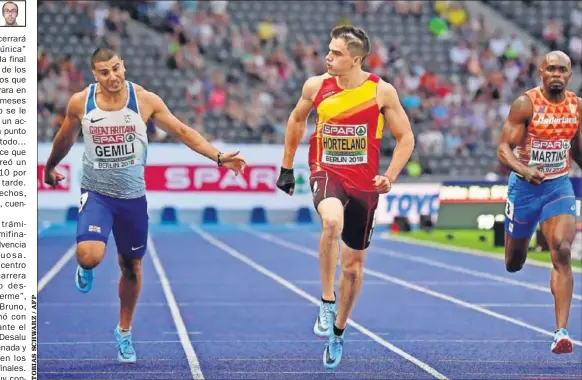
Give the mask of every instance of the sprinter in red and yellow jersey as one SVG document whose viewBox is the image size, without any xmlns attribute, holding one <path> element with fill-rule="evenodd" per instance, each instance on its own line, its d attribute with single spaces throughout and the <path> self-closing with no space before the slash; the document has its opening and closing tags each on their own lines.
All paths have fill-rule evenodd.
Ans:
<svg viewBox="0 0 582 380">
<path fill-rule="evenodd" d="M 379 194 L 388 192 L 412 154 L 414 147 L 414 138 L 409 121 L 394 87 L 380 79 L 377 75 L 364 72 L 361 67 L 363 61 L 370 51 L 370 42 L 366 33 L 361 29 L 351 26 L 339 26 L 330 31 L 331 40 L 326 61 L 328 70 L 326 74 L 309 78 L 304 85 L 301 98 L 290 116 L 286 134 L 284 158 L 277 186 L 292 196 L 294 188 L 293 162 L 297 147 L 304 134 L 306 121 L 312 109 L 317 111 L 317 127 L 310 139 L 309 162 L 311 172 L 310 181 L 315 207 L 322 220 L 322 231 L 319 249 L 322 296 L 319 313 L 314 326 L 314 334 L 328 338 L 322 361 L 326 368 L 336 368 L 342 356 L 346 324 L 362 284 L 363 263 L 375 223 L 375 213 L 378 203 Z M 380 147 L 384 125 L 392 132 L 397 142 L 389 168 L 383 174 L 379 174 Z M 335 273 L 338 251 L 338 240 L 340 236 L 343 240 L 341 258 L 342 273 L 339 283 L 339 300 L 337 309 L 334 288 Z"/>
<path fill-rule="evenodd" d="M 573 279 L 571 265 L 571 248 L 576 232 L 576 208 L 574 187 L 568 176 L 571 160 L 582 166 L 582 141 L 580 127 L 582 115 L 582 103 L 575 93 L 565 90 L 572 73 L 570 58 L 562 51 L 553 51 L 546 55 L 540 66 L 541 86 L 529 90 L 516 99 L 504 124 L 498 151 L 499 161 L 512 170 L 509 180 L 506 213 L 505 263 L 508 272 L 518 272 L 525 263 L 530 240 L 538 224 L 549 244 L 553 266 L 551 274 L 551 290 L 555 300 L 556 330 L 554 339 L 551 345 L 551 351 L 557 354 L 572 352 L 572 342 L 566 329 L 573 291 Z"/>
</svg>

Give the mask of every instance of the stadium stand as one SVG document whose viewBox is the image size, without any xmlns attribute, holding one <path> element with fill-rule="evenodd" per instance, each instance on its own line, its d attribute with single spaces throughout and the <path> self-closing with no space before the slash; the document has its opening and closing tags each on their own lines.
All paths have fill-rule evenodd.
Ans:
<svg viewBox="0 0 582 380">
<path fill-rule="evenodd" d="M 546 43 L 551 50 L 557 49 L 568 52 L 576 65 L 582 68 L 582 42 L 581 38 L 582 32 L 582 1 L 558 0 L 551 2 L 546 2 L 534 0 L 510 1 L 495 1 L 487 0 L 485 2 L 529 32 L 530 34 Z M 541 14 L 543 22 L 539 22 Z"/>
<path fill-rule="evenodd" d="M 348 23 L 365 26 L 373 42 L 373 50 L 366 62 L 366 69 L 377 73 L 396 87 L 413 124 L 418 143 L 412 164 L 421 165 L 422 174 L 480 176 L 490 173 L 503 174 L 494 153 L 501 123 L 518 93 L 537 84 L 537 65 L 541 57 L 534 47 L 526 46 L 518 39 L 488 28 L 486 20 L 470 16 L 461 1 L 355 1 L 302 1 L 180 1 L 40 2 L 39 22 L 39 141 L 51 141 L 63 118 L 65 103 L 71 93 L 82 88 L 92 80 L 87 57 L 97 45 L 108 44 L 120 50 L 128 71 L 128 79 L 141 83 L 164 98 L 170 108 L 183 120 L 213 141 L 263 143 L 282 143 L 288 114 L 297 100 L 304 80 L 323 71 L 330 29 L 337 24 Z M 564 35 L 557 46 L 574 54 L 582 20 L 581 13 L 572 7 L 545 6 L 538 10 L 535 2 L 510 2 L 524 11 L 509 10 L 509 1 L 487 2 L 506 14 L 522 15 L 512 19 L 536 38 L 547 39 L 551 33 L 540 30 L 546 23 L 533 22 L 532 11 L 562 20 Z M 389 158 L 395 142 L 387 130 L 383 144 L 383 154 Z M 151 125 L 151 141 L 168 142 L 173 141 Z M 314 127 L 312 118 L 305 139 Z"/>
</svg>

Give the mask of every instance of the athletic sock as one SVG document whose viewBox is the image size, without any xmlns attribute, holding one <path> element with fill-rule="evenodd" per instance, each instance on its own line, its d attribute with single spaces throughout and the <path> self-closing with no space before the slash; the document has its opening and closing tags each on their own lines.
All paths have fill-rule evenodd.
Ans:
<svg viewBox="0 0 582 380">
<path fill-rule="evenodd" d="M 131 328 L 127 329 L 122 329 L 118 324 L 117 329 L 117 330 L 122 337 L 124 337 L 130 334 L 131 330 Z"/>
<path fill-rule="evenodd" d="M 334 304 L 335 304 L 336 301 L 334 300 L 335 301 L 326 300 L 322 297 L 321 299 L 323 303 Z M 336 295 L 334 291 L 334 298 L 336 298 Z"/>
<path fill-rule="evenodd" d="M 343 333 L 345 329 L 346 328 L 342 329 L 337 328 L 335 324 L 334 323 L 333 329 L 335 337 L 336 336 L 341 336 Z"/>
</svg>

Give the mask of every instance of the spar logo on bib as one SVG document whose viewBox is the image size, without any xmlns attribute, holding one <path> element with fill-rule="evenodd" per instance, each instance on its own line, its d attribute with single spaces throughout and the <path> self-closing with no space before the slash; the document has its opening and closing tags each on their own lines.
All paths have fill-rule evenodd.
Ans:
<svg viewBox="0 0 582 380">
<path fill-rule="evenodd" d="M 138 152 L 136 148 L 137 131 L 135 125 L 120 125 L 116 126 L 89 126 L 89 134 L 94 145 L 93 152 L 94 169 L 114 169 L 123 168 L 135 165 L 137 161 Z"/>
<path fill-rule="evenodd" d="M 323 147 L 322 162 L 329 164 L 335 164 L 348 165 L 363 164 L 367 163 L 367 150 L 368 142 L 367 137 L 368 127 L 366 124 L 352 125 L 338 125 L 324 124 L 322 130 L 322 143 Z"/>
<path fill-rule="evenodd" d="M 529 164 L 532 165 L 538 164 L 544 162 L 543 172 L 547 174 L 557 173 L 565 169 L 567 165 L 568 153 L 571 147 L 570 141 L 566 140 L 532 140 L 531 147 L 531 158 Z"/>
</svg>

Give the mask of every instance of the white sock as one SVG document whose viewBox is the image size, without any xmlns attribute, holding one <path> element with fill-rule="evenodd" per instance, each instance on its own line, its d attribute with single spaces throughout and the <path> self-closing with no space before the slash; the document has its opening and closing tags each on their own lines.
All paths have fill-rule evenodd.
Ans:
<svg viewBox="0 0 582 380">
<path fill-rule="evenodd" d="M 130 334 L 131 330 L 131 326 L 129 329 L 122 329 L 118 324 L 117 329 L 117 330 L 120 334 L 120 335 L 124 337 Z"/>
</svg>

